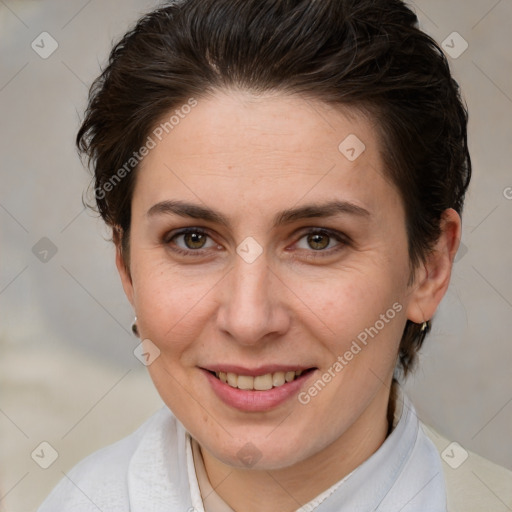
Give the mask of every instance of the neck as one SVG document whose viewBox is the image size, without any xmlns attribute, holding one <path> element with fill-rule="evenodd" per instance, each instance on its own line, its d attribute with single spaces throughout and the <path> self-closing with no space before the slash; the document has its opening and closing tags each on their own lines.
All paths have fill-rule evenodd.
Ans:
<svg viewBox="0 0 512 512">
<path fill-rule="evenodd" d="M 208 479 L 218 495 L 232 508 L 237 511 L 252 512 L 270 511 L 293 512 L 313 499 L 350 473 L 371 456 L 382 444 L 391 430 L 388 421 L 389 409 L 394 407 L 394 394 L 383 386 L 371 404 L 347 431 L 326 448 L 310 457 L 292 466 L 275 470 L 258 470 L 234 468 L 223 463 L 214 457 L 206 450 L 201 450 Z"/>
</svg>

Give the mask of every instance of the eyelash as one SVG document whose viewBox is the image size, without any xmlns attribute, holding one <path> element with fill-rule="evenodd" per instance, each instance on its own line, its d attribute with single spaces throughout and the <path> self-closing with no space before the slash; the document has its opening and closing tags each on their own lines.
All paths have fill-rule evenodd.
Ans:
<svg viewBox="0 0 512 512">
<path fill-rule="evenodd" d="M 312 249 L 308 251 L 310 254 L 306 255 L 306 259 L 314 259 L 335 253 L 350 245 L 351 241 L 348 236 L 338 231 L 322 228 L 313 228 L 306 232 L 302 233 L 298 241 L 310 235 L 321 234 L 335 239 L 339 244 L 333 248 L 329 249 L 321 249 L 316 251 Z M 166 244 L 170 244 L 177 237 L 192 233 L 203 235 L 211 238 L 209 234 L 204 230 L 200 228 L 190 227 L 181 230 L 175 233 L 167 234 L 164 238 L 163 242 Z M 171 250 L 176 253 L 187 256 L 204 256 L 204 252 L 206 252 L 210 249 L 194 249 L 187 250 L 174 246 Z"/>
</svg>

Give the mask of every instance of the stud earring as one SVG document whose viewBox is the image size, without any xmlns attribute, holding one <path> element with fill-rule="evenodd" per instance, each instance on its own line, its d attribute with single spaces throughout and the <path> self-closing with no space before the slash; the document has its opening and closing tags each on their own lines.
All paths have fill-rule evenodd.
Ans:
<svg viewBox="0 0 512 512">
<path fill-rule="evenodd" d="M 137 337 L 139 337 L 139 334 L 137 324 L 137 317 L 135 316 L 134 320 L 131 326 L 132 333 Z"/>
</svg>

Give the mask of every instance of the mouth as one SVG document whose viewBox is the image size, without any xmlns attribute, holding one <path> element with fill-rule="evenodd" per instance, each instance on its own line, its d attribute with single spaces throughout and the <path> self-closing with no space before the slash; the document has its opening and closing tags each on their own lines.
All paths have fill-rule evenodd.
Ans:
<svg viewBox="0 0 512 512">
<path fill-rule="evenodd" d="M 305 369 L 271 372 L 255 376 L 239 374 L 229 372 L 206 370 L 219 380 L 231 387 L 246 391 L 266 391 L 283 386 L 300 378 L 305 376 L 317 368 L 309 368 Z"/>
<path fill-rule="evenodd" d="M 287 403 L 301 391 L 314 376 L 318 368 L 296 365 L 283 365 L 271 364 L 252 368 L 235 365 L 221 364 L 223 365 L 211 365 L 207 368 L 199 367 L 206 377 L 212 391 L 224 404 L 244 412 L 267 412 Z"/>
</svg>

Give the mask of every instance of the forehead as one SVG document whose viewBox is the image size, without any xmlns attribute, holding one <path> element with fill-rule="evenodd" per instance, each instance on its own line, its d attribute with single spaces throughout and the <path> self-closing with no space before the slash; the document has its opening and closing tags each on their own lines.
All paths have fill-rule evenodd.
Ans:
<svg viewBox="0 0 512 512">
<path fill-rule="evenodd" d="M 157 202 L 180 197 L 217 205 L 227 211 L 241 202 L 256 207 L 262 214 L 263 206 L 270 211 L 274 206 L 291 205 L 301 201 L 348 200 L 371 211 L 397 199 L 397 193 L 385 178 L 377 133 L 371 120 L 354 110 L 333 108 L 317 101 L 300 97 L 275 93 L 259 96 L 240 91 L 220 91 L 209 97 L 198 99 L 196 105 L 174 117 L 172 125 L 168 121 L 178 108 L 165 114 L 150 135 L 157 144 L 142 161 L 137 178 L 136 194 L 148 207 Z"/>
<path fill-rule="evenodd" d="M 368 146 L 372 146 L 375 135 L 371 122 L 360 113 L 347 107 L 335 108 L 315 100 L 281 93 L 270 93 L 258 96 L 245 91 L 217 91 L 214 95 L 199 99 L 197 105 L 179 119 L 166 112 L 158 124 L 163 137 L 176 156 L 187 159 L 199 157 L 205 154 L 239 160 L 244 154 L 249 158 L 255 154 L 262 158 L 285 157 L 299 162 L 306 156 L 319 162 L 337 160 L 341 155 L 338 144 L 349 135 L 355 135 Z M 178 123 L 171 127 L 165 124 L 172 116 Z"/>
</svg>

